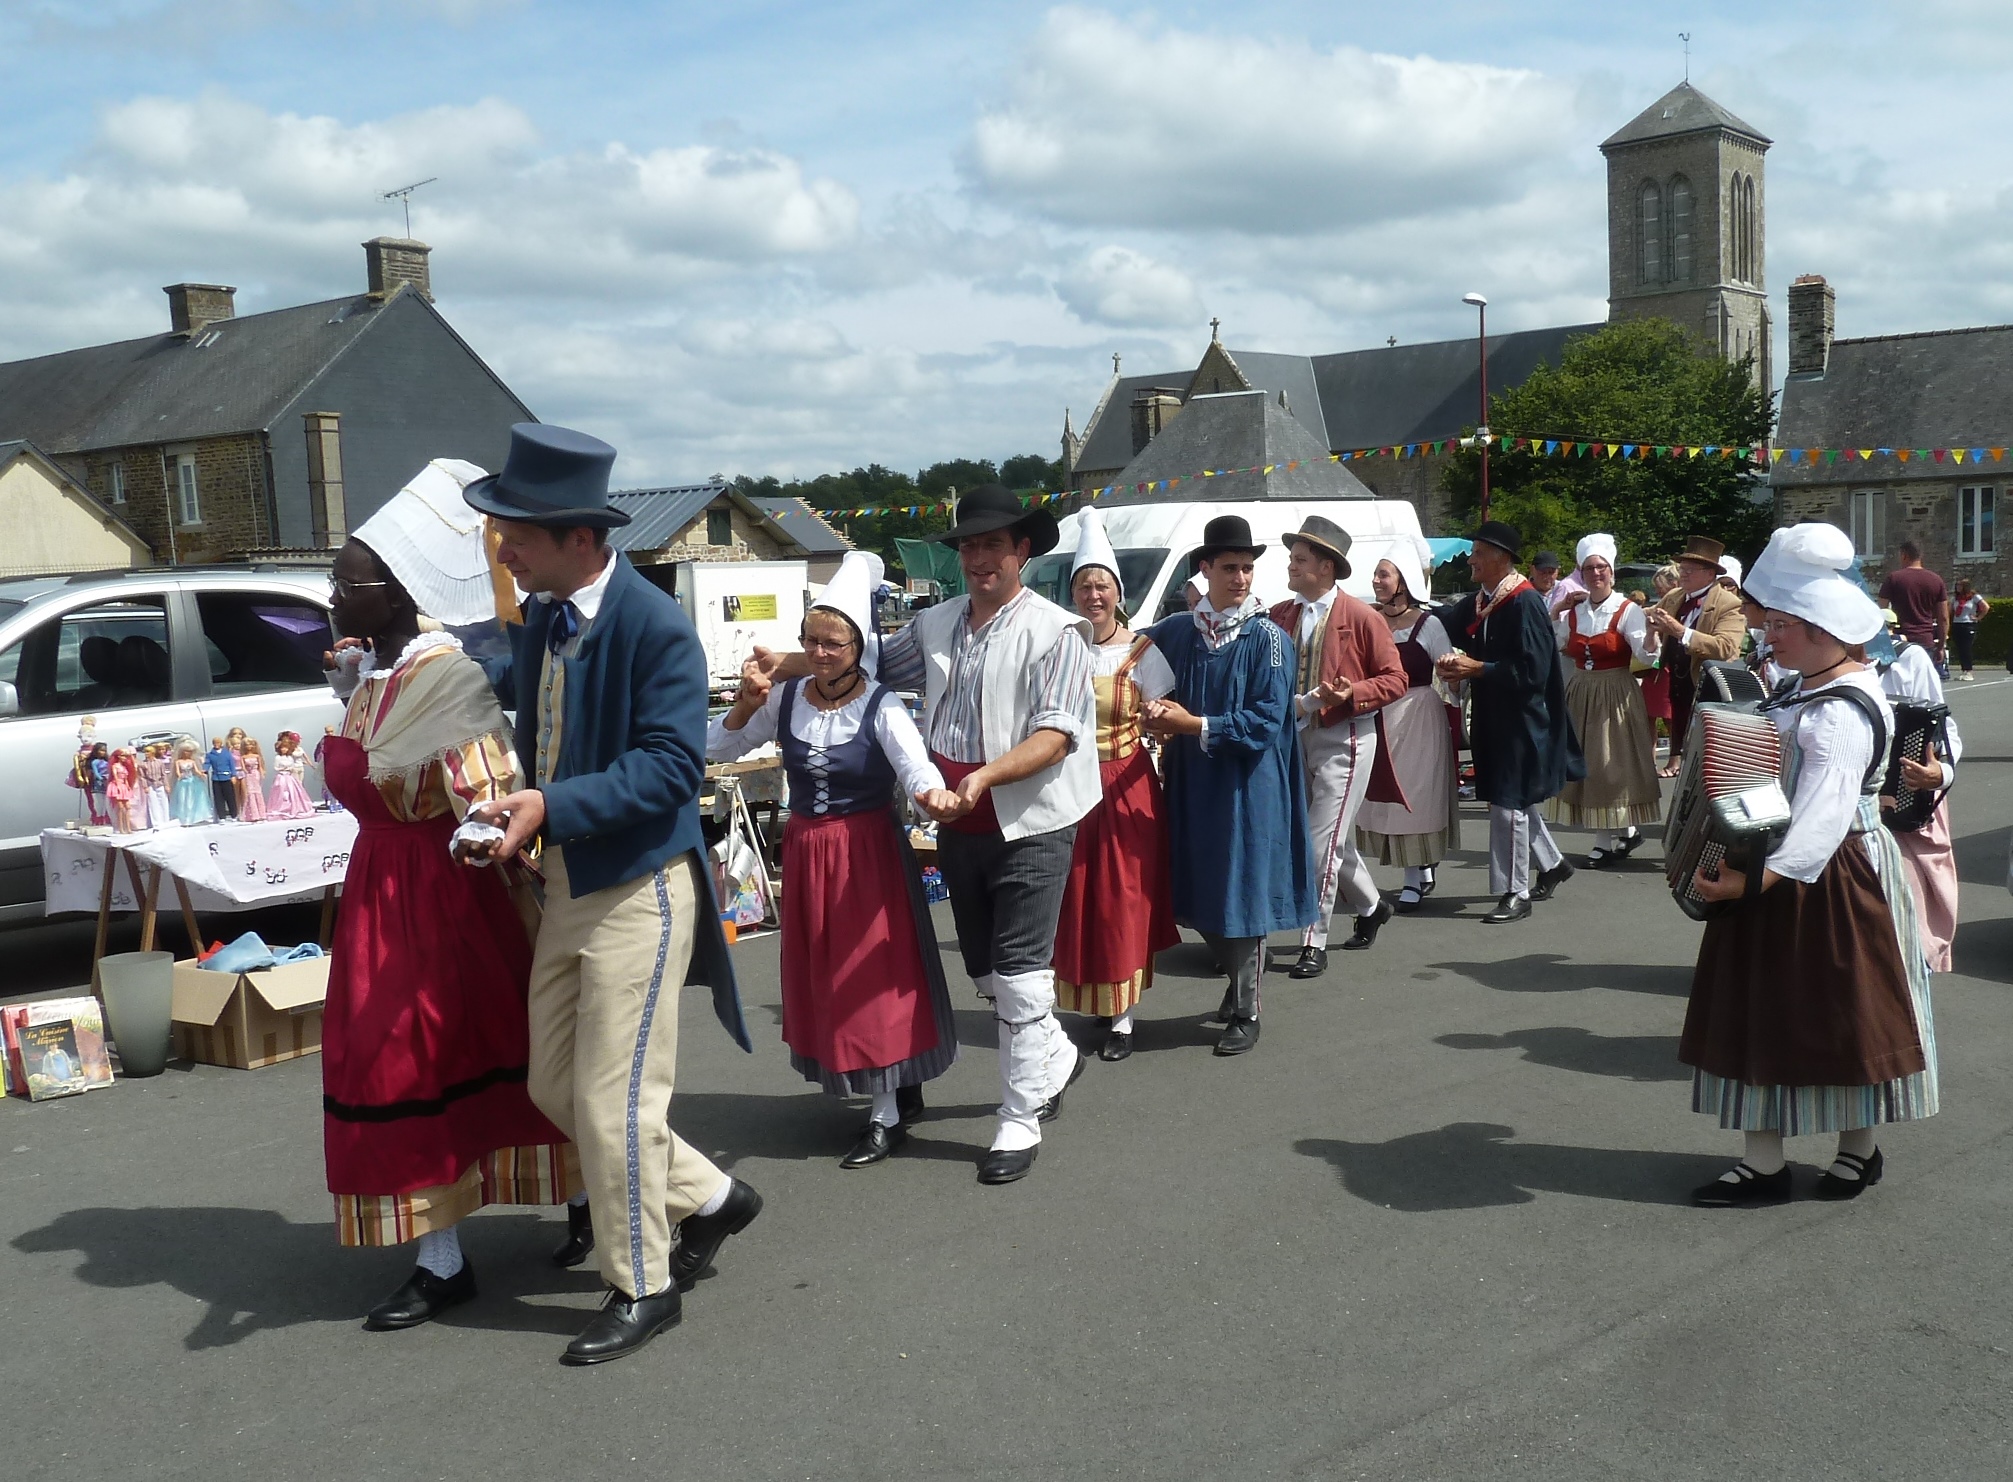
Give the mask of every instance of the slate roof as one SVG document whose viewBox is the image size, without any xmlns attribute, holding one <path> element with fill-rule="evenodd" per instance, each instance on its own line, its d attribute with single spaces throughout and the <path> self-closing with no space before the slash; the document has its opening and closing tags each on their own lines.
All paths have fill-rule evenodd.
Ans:
<svg viewBox="0 0 2013 1482">
<path fill-rule="evenodd" d="M 1275 392 L 1253 391 L 1195 395 L 1139 456 L 1128 463 L 1112 482 L 1124 484 L 1178 477 L 1186 479 L 1206 469 L 1239 468 L 1304 460 L 1297 470 L 1233 475 L 1184 483 L 1172 490 L 1117 492 L 1098 501 L 1107 506 L 1149 502 L 1291 500 L 1375 497 L 1346 466 L 1328 461 L 1329 449 L 1294 416 L 1278 406 Z"/>
<path fill-rule="evenodd" d="M 1227 350 L 1244 375 L 1275 402 L 1282 389 L 1287 395 L 1291 415 L 1326 452 L 1434 440 L 1455 434 L 1474 423 L 1479 410 L 1478 359 L 1473 338 L 1310 356 Z M 1194 373 L 1190 371 L 1122 378 L 1111 384 L 1087 435 L 1075 468 L 1087 473 L 1123 467 L 1130 459 L 1130 403 L 1137 390 L 1154 387 L 1183 387 Z M 1602 329 L 1599 322 L 1523 331 L 1489 337 L 1489 381 L 1495 393 L 1522 383 L 1540 363 L 1559 364 L 1568 339 Z"/>
<path fill-rule="evenodd" d="M 1683 81 L 1602 143 L 1601 148 L 1604 152 L 1616 147 L 1706 130 L 1725 129 L 1746 137 L 1766 147 L 1774 142 L 1687 83 Z"/>
<path fill-rule="evenodd" d="M 609 492 L 610 502 L 632 515 L 631 524 L 610 530 L 610 544 L 623 551 L 655 550 L 667 544 L 722 495 L 730 497 L 740 508 L 808 557 L 842 554 L 853 546 L 795 497 L 750 497 L 724 480 L 716 479 L 697 484 Z"/>
<path fill-rule="evenodd" d="M 309 383 L 368 329 L 384 306 L 364 295 L 248 315 L 212 324 L 193 338 L 167 333 L 0 364 L 0 435 L 24 438 L 50 454 L 265 430 Z"/>
<path fill-rule="evenodd" d="M 2013 446 L 2013 326 L 1996 326 L 1833 341 L 1824 375 L 1792 375 L 1784 382 L 1776 445 L 1791 448 L 1961 448 Z M 1785 457 L 1772 466 L 1770 482 L 1779 486 L 1846 482 L 1881 483 L 1913 477 L 1956 478 L 1970 465 L 1881 459 L 1873 463 L 1793 464 Z"/>
<path fill-rule="evenodd" d="M 810 556 L 841 555 L 854 548 L 852 543 L 822 519 L 803 500 L 793 497 L 751 496 L 751 502 L 759 508 Z"/>
</svg>

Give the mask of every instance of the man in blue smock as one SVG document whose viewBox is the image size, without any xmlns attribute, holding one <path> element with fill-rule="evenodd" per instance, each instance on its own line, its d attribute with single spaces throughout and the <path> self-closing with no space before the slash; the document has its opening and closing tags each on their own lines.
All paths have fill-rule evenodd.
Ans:
<svg viewBox="0 0 2013 1482">
<path fill-rule="evenodd" d="M 1312 861 L 1292 700 L 1296 667 L 1293 641 L 1268 616 L 1252 590 L 1259 548 L 1242 516 L 1218 516 L 1205 525 L 1203 545 L 1190 554 L 1208 588 L 1191 613 L 1166 618 L 1147 631 L 1176 675 L 1173 695 L 1145 707 L 1145 728 L 1168 741 L 1165 762 L 1175 919 L 1201 932 L 1230 980 L 1220 1015 L 1227 1022 L 1215 1053 L 1232 1056 L 1250 1051 L 1259 1037 L 1259 987 L 1266 936 L 1272 931 L 1304 929 L 1316 919 Z"/>
</svg>

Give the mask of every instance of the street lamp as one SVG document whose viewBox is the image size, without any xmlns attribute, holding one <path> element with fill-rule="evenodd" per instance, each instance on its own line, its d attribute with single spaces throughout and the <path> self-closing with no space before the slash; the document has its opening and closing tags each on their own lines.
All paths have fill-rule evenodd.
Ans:
<svg viewBox="0 0 2013 1482">
<path fill-rule="evenodd" d="M 1478 310 L 1478 351 L 1480 376 L 1479 417 L 1474 439 L 1480 450 L 1480 521 L 1488 521 L 1490 500 L 1489 471 L 1489 449 L 1491 438 L 1488 423 L 1489 409 L 1487 383 L 1486 342 L 1486 297 L 1478 291 L 1463 295 L 1462 302 Z"/>
</svg>

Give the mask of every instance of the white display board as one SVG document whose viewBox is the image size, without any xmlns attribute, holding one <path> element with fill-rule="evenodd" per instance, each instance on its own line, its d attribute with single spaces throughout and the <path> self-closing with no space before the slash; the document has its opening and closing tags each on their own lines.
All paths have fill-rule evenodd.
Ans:
<svg viewBox="0 0 2013 1482">
<path fill-rule="evenodd" d="M 342 884 L 359 827 L 353 814 L 322 813 L 304 819 L 212 824 L 135 834 L 90 836 L 66 830 L 45 830 L 40 837 L 45 878 L 46 914 L 98 911 L 104 871 L 116 848 L 185 881 L 197 911 L 228 911 L 318 897 L 326 886 Z M 140 910 L 129 871 L 121 864 L 114 872 L 111 910 Z"/>
</svg>

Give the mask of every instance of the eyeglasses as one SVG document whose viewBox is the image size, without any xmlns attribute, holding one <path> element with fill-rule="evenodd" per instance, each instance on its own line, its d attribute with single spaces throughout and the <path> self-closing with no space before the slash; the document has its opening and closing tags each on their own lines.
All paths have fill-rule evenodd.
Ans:
<svg viewBox="0 0 2013 1482">
<path fill-rule="evenodd" d="M 347 598 L 364 589 L 388 587 L 390 583 L 386 581 L 353 581 L 331 576 L 330 581 L 331 590 L 334 595 Z"/>
<path fill-rule="evenodd" d="M 840 640 L 836 641 L 805 637 L 800 640 L 805 652 L 832 653 L 842 653 L 853 646 L 852 640 Z"/>
</svg>

